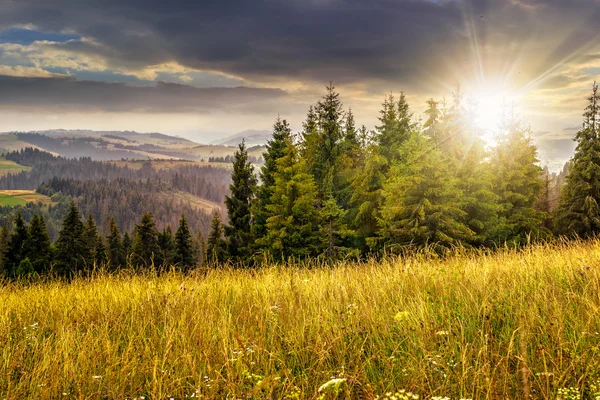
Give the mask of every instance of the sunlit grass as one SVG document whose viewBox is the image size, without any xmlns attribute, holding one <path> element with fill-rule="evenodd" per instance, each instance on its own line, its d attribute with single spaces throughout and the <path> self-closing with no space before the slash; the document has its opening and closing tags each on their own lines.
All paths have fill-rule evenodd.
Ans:
<svg viewBox="0 0 600 400">
<path fill-rule="evenodd" d="M 190 277 L 177 274 L 99 276 L 62 283 L 8 284 L 0 288 L 0 398 L 186 398 L 334 398 L 390 398 L 410 392 L 422 398 L 526 398 L 554 398 L 571 387 L 588 396 L 598 387 L 600 346 L 600 240 L 591 243 L 534 247 L 519 253 L 510 250 L 491 255 L 460 255 L 441 261 L 423 256 L 394 261 L 307 269 L 271 267 L 250 271 L 231 270 L 199 271 Z"/>
</svg>

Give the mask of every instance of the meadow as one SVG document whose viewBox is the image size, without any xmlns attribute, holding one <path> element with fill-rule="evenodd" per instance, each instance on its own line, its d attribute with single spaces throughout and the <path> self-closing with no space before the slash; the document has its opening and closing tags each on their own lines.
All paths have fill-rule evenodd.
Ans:
<svg viewBox="0 0 600 400">
<path fill-rule="evenodd" d="M 14 162 L 0 157 L 0 176 L 3 176 L 9 174 L 7 173 L 16 174 L 22 171 L 30 171 L 31 167 L 21 165 Z"/>
<path fill-rule="evenodd" d="M 47 196 L 36 193 L 34 190 L 0 190 L 0 206 L 19 206 L 24 205 L 31 202 L 36 203 L 40 202 L 46 205 L 52 204 L 52 200 Z"/>
<path fill-rule="evenodd" d="M 54 281 L 5 282 L 0 288 L 0 399 L 46 398 L 113 399 L 253 398 L 258 399 L 344 399 L 405 398 L 435 399 L 600 398 L 600 295 L 600 241 L 596 241 L 533 246 L 521 251 L 503 250 L 496 253 L 457 254 L 442 260 L 424 252 L 402 258 L 360 264 L 272 266 L 251 270 L 198 270 L 186 275 L 177 272 L 137 274 L 124 271 L 112 276 L 101 272 L 66 283 Z"/>
</svg>

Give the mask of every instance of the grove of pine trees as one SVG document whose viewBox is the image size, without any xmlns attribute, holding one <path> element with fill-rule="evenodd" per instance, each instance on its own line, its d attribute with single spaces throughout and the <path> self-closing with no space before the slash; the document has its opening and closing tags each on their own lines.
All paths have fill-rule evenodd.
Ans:
<svg viewBox="0 0 600 400">
<path fill-rule="evenodd" d="M 503 246 L 519 246 L 560 235 L 587 238 L 600 232 L 600 95 L 595 83 L 584 116 L 583 128 L 578 132 L 576 153 L 565 171 L 569 171 L 556 208 L 550 204 L 549 172 L 541 168 L 529 129 L 511 113 L 505 113 L 493 145 L 487 144 L 458 86 L 449 107 L 432 99 L 427 100 L 426 121 L 416 121 L 403 92 L 397 99 L 392 93 L 385 97 L 375 130 L 357 129 L 352 110 L 345 111 L 339 95 L 330 84 L 324 97 L 309 109 L 301 133 L 294 135 L 286 119 L 277 118 L 259 170 L 255 171 L 243 141 L 232 158 L 233 166 L 228 193 L 225 197 L 227 223 L 223 222 L 218 211 L 214 212 L 208 233 L 191 229 L 186 215 L 181 215 L 175 234 L 168 223 L 159 231 L 153 213 L 145 212 L 132 231 L 122 233 L 113 217 L 104 237 L 90 212 L 84 221 L 75 202 L 69 204 L 55 243 L 51 242 L 44 216 L 36 213 L 27 225 L 19 211 L 12 223 L 12 231 L 5 226 L 0 231 L 0 270 L 7 278 L 52 272 L 61 275 L 84 274 L 100 266 L 112 271 L 122 268 L 175 268 L 186 270 L 199 265 L 213 266 L 229 262 L 236 266 L 250 266 L 265 261 L 283 262 L 309 259 L 332 260 L 364 258 L 398 254 L 424 247 L 441 254 L 454 248 L 495 248 Z M 103 191 L 101 184 L 64 180 L 54 177 L 42 185 L 41 189 L 90 194 L 93 188 Z M 146 179 L 136 184 L 151 191 L 162 182 Z M 170 175 L 172 186 L 184 185 L 180 175 Z M 119 187 L 118 171 L 108 168 L 114 176 L 113 182 Z M 57 162 L 49 156 L 44 162 Z"/>
</svg>

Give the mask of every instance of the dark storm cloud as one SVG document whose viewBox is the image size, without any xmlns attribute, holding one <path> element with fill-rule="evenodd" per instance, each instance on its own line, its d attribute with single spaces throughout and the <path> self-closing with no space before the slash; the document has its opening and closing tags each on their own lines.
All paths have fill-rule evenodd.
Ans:
<svg viewBox="0 0 600 400">
<path fill-rule="evenodd" d="M 112 0 L 83 1 L 77 0 L 51 0 L 41 1 L 13 0 L 0 16 L 0 26 L 9 27 L 15 24 L 33 24 L 41 30 L 60 31 L 67 28 L 83 36 L 94 38 L 104 46 L 84 46 L 74 42 L 61 44 L 62 47 L 78 46 L 77 51 L 99 53 L 115 63 L 150 65 L 172 60 L 193 68 L 215 70 L 250 78 L 275 77 L 291 77 L 300 79 L 335 80 L 342 83 L 368 78 L 393 79 L 409 78 L 428 71 L 437 72 L 442 58 L 432 61 L 438 55 L 452 53 L 459 60 L 466 55 L 468 41 L 464 34 L 461 7 L 458 1 L 394 0 L 267 0 L 259 1 L 237 0 L 216 1 Z"/>
<path fill-rule="evenodd" d="M 27 78 L 0 76 L 0 106 L 28 106 L 48 108 L 63 107 L 74 110 L 138 111 L 145 112 L 209 112 L 216 109 L 226 112 L 271 112 L 274 102 L 285 98 L 286 92 L 276 89 L 261 89 L 241 87 L 231 88 L 196 88 L 179 84 L 159 82 L 155 87 L 137 87 L 124 84 L 93 81 L 80 81 L 70 78 Z"/>
<path fill-rule="evenodd" d="M 81 54 L 99 56 L 106 60 L 109 68 L 141 68 L 173 61 L 192 69 L 217 71 L 252 81 L 273 82 L 277 85 L 288 80 L 326 82 L 333 79 L 336 84 L 367 83 L 370 91 L 377 93 L 399 86 L 408 90 L 432 89 L 441 82 L 453 85 L 464 71 L 478 69 L 477 63 L 488 63 L 487 72 L 501 73 L 524 55 L 525 63 L 519 84 L 523 85 L 553 76 L 552 67 L 591 44 L 599 29 L 597 0 L 410 0 L 255 0 L 1 0 L 0 29 L 31 24 L 43 32 L 73 32 L 92 41 L 69 41 L 48 46 Z M 474 52 L 475 37 L 480 53 L 481 62 Z M 569 81 L 557 79 L 552 83 L 565 86 Z M 555 37 L 562 30 L 563 36 Z"/>
</svg>

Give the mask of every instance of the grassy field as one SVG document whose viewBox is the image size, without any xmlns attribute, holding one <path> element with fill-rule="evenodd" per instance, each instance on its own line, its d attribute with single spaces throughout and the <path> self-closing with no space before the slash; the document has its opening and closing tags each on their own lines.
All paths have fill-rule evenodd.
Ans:
<svg viewBox="0 0 600 400">
<path fill-rule="evenodd" d="M 40 202 L 47 205 L 53 203 L 49 197 L 37 193 L 33 190 L 0 190 L 0 206 L 11 206 L 24 205 L 31 202 L 35 203 Z"/>
<path fill-rule="evenodd" d="M 342 264 L 332 267 L 296 268 L 268 267 L 252 271 L 228 270 L 199 271 L 187 277 L 174 272 L 160 276 L 101 275 L 69 283 L 46 282 L 0 285 L 0 398 L 154 399 L 181 398 L 330 399 L 373 399 L 388 392 L 409 391 L 423 399 L 435 398 L 466 399 L 567 398 L 564 391 L 578 392 L 585 398 L 595 398 L 600 374 L 600 240 L 591 243 L 534 247 L 519 253 L 507 250 L 493 255 L 458 255 L 442 261 L 423 256 L 362 265 Z"/>
<path fill-rule="evenodd" d="M 14 174 L 18 173 L 22 171 L 30 171 L 32 167 L 24 166 L 23 166 L 14 162 L 15 161 L 10 161 L 0 157 L 0 176 L 6 175 L 6 174 L 10 173 Z"/>
</svg>

